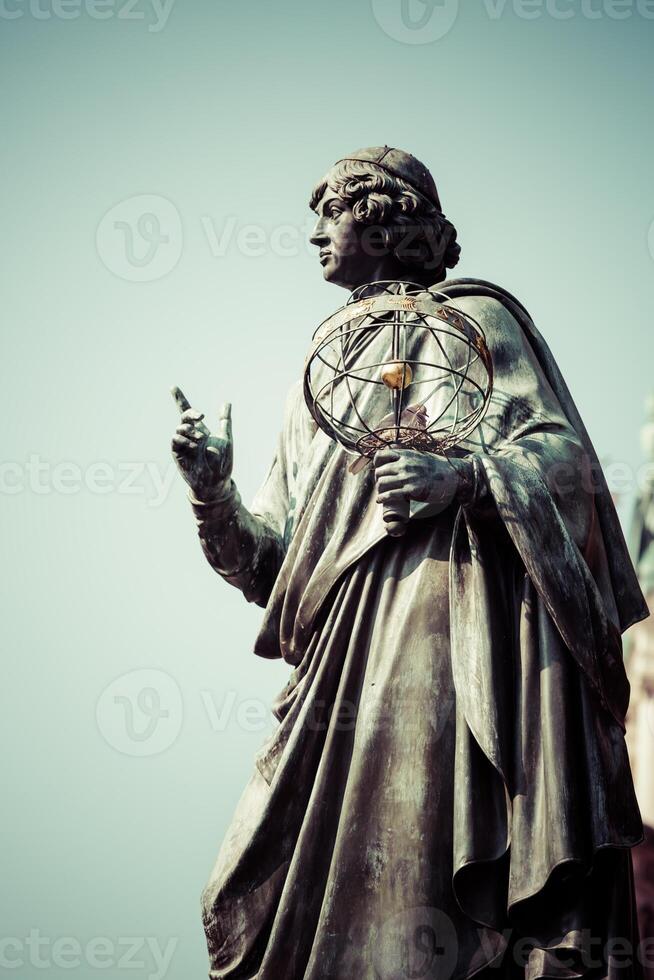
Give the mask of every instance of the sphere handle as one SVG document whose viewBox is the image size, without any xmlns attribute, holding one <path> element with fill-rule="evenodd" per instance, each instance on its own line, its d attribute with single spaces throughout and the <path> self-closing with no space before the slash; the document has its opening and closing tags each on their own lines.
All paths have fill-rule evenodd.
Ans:
<svg viewBox="0 0 654 980">
<path fill-rule="evenodd" d="M 410 501 L 408 497 L 404 499 L 393 503 L 384 504 L 383 509 L 383 518 L 386 525 L 387 534 L 392 537 L 400 537 L 405 534 L 410 515 Z"/>
</svg>

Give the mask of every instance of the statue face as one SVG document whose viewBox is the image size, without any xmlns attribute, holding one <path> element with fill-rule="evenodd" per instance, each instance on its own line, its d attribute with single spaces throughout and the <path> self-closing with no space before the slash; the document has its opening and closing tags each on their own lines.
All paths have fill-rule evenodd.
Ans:
<svg viewBox="0 0 654 980">
<path fill-rule="evenodd" d="M 354 219 L 351 207 L 327 187 L 316 207 L 317 219 L 310 241 L 319 248 L 319 260 L 322 266 L 324 279 L 351 290 L 360 285 L 381 279 L 398 278 L 397 262 L 381 244 L 378 231 L 373 227 L 364 225 Z"/>
</svg>

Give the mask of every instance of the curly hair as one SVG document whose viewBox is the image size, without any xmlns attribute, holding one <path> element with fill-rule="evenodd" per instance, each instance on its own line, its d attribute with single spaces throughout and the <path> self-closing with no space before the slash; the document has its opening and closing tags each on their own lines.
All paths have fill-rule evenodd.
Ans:
<svg viewBox="0 0 654 980">
<path fill-rule="evenodd" d="M 310 207 L 315 211 L 327 187 L 352 208 L 353 218 L 365 226 L 374 226 L 381 235 L 383 245 L 403 264 L 412 268 L 425 281 L 438 282 L 445 278 L 447 269 L 455 268 L 459 260 L 461 249 L 457 241 L 457 229 L 433 203 L 404 180 L 391 174 L 375 164 L 352 160 L 344 160 L 334 166 L 316 186 L 311 194 Z"/>
</svg>

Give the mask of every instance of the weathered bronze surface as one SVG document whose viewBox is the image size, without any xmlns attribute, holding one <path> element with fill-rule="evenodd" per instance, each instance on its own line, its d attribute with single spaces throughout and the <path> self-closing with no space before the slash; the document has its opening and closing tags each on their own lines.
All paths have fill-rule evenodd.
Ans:
<svg viewBox="0 0 654 980">
<path fill-rule="evenodd" d="M 446 305 L 480 323 L 493 361 L 495 387 L 484 419 L 452 461 L 412 449 L 382 449 L 362 472 L 351 473 L 345 451 L 316 425 L 304 401 L 301 378 L 289 393 L 273 466 L 248 511 L 232 479 L 232 439 L 228 405 L 215 436 L 176 389 L 182 417 L 172 448 L 190 492 L 204 554 L 219 574 L 266 610 L 254 649 L 262 657 L 286 659 L 293 672 L 273 707 L 280 726 L 261 750 L 203 896 L 203 914 L 213 980 L 390 980 L 463 977 L 482 971 L 490 977 L 639 976 L 630 851 L 642 834 L 622 731 L 629 695 L 621 654 L 621 631 L 648 614 L 597 458 L 556 362 L 523 306 L 500 287 L 474 279 L 445 280 L 460 255 L 455 230 L 443 215 L 433 179 L 419 162 L 398 150 L 375 148 L 352 153 L 332 168 L 311 197 L 318 217 L 313 237 L 326 279 L 350 290 L 379 279 L 437 284 Z M 410 497 L 412 515 L 403 538 L 387 536 L 381 505 Z"/>
</svg>

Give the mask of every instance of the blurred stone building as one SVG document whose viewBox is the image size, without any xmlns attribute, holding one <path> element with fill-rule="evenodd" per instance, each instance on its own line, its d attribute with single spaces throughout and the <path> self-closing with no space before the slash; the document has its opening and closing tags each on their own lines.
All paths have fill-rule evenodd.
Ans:
<svg viewBox="0 0 654 980">
<path fill-rule="evenodd" d="M 646 833 L 646 842 L 634 851 L 634 865 L 641 937 L 654 937 L 654 615 L 631 629 L 627 637 L 625 653 L 628 673 L 631 686 L 631 699 L 627 722 L 627 738 L 637 794 Z M 647 476 L 639 489 L 633 516 L 630 537 L 631 552 L 648 605 L 654 610 L 654 395 L 647 402 L 647 417 L 641 435 L 643 453 L 648 464 Z M 654 976 L 654 970 L 646 970 L 647 976 Z"/>
</svg>

